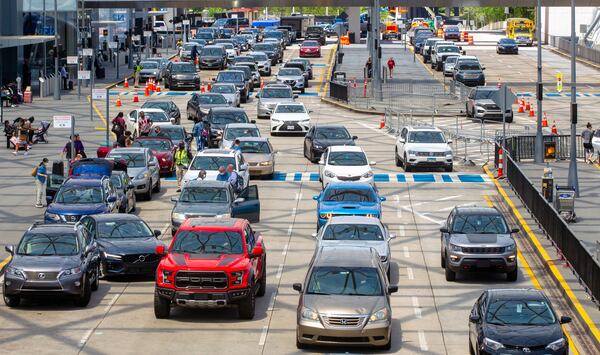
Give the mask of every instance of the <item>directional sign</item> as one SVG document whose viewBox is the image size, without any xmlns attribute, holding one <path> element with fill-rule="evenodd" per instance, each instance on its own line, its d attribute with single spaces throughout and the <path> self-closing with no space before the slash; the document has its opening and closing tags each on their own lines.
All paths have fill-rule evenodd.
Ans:
<svg viewBox="0 0 600 355">
<path fill-rule="evenodd" d="M 83 56 L 92 56 L 93 54 L 93 49 L 91 48 L 83 48 L 82 51 Z"/>
<path fill-rule="evenodd" d="M 87 70 L 82 70 L 84 71 L 79 70 L 81 71 L 78 71 L 78 79 L 83 80 L 89 80 L 91 76 L 91 72 Z"/>
<path fill-rule="evenodd" d="M 78 64 L 78 56 L 67 56 L 67 64 Z"/>
<path fill-rule="evenodd" d="M 515 94 L 503 83 L 499 90 L 495 91 L 491 98 L 497 106 L 501 108 L 505 111 L 510 108 L 517 98 Z"/>
<path fill-rule="evenodd" d="M 108 48 L 115 49 L 118 47 L 118 42 L 110 41 L 112 42 L 108 42 Z"/>
<path fill-rule="evenodd" d="M 72 116 L 53 116 L 53 128 L 71 128 L 72 120 Z"/>
<path fill-rule="evenodd" d="M 104 89 L 93 89 L 92 92 L 92 98 L 95 100 L 105 100 L 107 96 L 106 95 L 106 90 Z"/>
</svg>

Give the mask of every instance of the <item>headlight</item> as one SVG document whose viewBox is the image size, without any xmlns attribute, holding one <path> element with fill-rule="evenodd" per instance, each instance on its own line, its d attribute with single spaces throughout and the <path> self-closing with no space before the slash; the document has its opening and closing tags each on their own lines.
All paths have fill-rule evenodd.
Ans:
<svg viewBox="0 0 600 355">
<path fill-rule="evenodd" d="M 325 176 L 330 178 L 334 178 L 337 176 L 334 173 L 328 170 L 325 170 L 324 173 Z"/>
<path fill-rule="evenodd" d="M 165 158 L 161 158 L 162 163 L 163 162 L 167 162 L 168 160 Z"/>
<path fill-rule="evenodd" d="M 324 146 L 317 144 L 313 144 L 314 148 L 317 149 L 324 149 Z"/>
<path fill-rule="evenodd" d="M 122 257 L 121 255 L 106 253 L 108 252 L 102 252 L 103 256 L 107 259 L 116 259 L 120 260 Z"/>
<path fill-rule="evenodd" d="M 56 221 L 60 221 L 61 220 L 59 215 L 51 213 L 46 212 L 45 217 L 46 215 L 46 218 Z"/>
<path fill-rule="evenodd" d="M 144 171 L 146 172 L 141 172 L 141 173 L 137 175 L 135 179 L 145 179 L 149 178 L 150 174 L 148 171 Z"/>
<path fill-rule="evenodd" d="M 510 251 L 514 251 L 516 248 L 516 244 L 514 243 L 510 245 L 505 248 L 505 251 L 510 252 Z"/>
<path fill-rule="evenodd" d="M 451 155 L 453 154 L 452 150 L 449 150 L 445 152 L 445 154 L 446 156 Z"/>
<path fill-rule="evenodd" d="M 270 161 L 262 161 L 264 162 L 260 162 L 259 165 L 262 166 L 271 166 L 272 164 L 272 162 Z"/>
<path fill-rule="evenodd" d="M 500 343 L 490 339 L 486 337 L 483 341 L 484 346 L 495 351 L 504 348 L 504 345 Z"/>
<path fill-rule="evenodd" d="M 173 271 L 169 270 L 162 270 L 161 275 L 161 280 L 163 284 L 171 284 L 171 279 L 170 279 L 173 274 Z"/>
<path fill-rule="evenodd" d="M 12 276 L 13 276 L 19 279 L 25 280 L 26 278 L 26 276 L 24 272 L 20 269 L 9 266 L 6 269 L 6 274 Z"/>
<path fill-rule="evenodd" d="M 375 322 L 387 321 L 389 317 L 389 312 L 386 307 L 381 309 L 371 315 L 368 321 L 372 323 Z"/>
<path fill-rule="evenodd" d="M 241 285 L 243 280 L 243 276 L 244 272 L 242 271 L 231 272 L 231 279 L 229 280 L 233 281 L 230 283 L 233 285 Z"/>
<path fill-rule="evenodd" d="M 460 252 L 462 251 L 462 247 L 452 244 L 450 244 L 450 250 L 454 252 Z"/>
<path fill-rule="evenodd" d="M 301 314 L 301 318 L 305 320 L 318 321 L 319 319 L 318 313 L 308 308 L 304 307 L 303 306 Z"/>
<path fill-rule="evenodd" d="M 410 155 L 415 155 L 416 153 L 416 151 L 411 150 L 407 150 L 407 154 Z"/>
<path fill-rule="evenodd" d="M 58 276 L 59 279 L 63 277 L 68 276 L 75 275 L 81 272 L 81 268 L 79 267 L 74 267 L 76 268 L 66 269 L 61 271 Z"/>
<path fill-rule="evenodd" d="M 154 72 L 151 74 L 156 75 L 157 75 L 157 72 Z"/>
<path fill-rule="evenodd" d="M 185 214 L 179 213 L 172 213 L 172 220 L 180 222 L 182 222 L 186 219 Z"/>
<path fill-rule="evenodd" d="M 332 215 L 331 213 L 321 213 L 319 214 L 320 218 L 325 219 L 329 219 L 333 216 Z"/>
<path fill-rule="evenodd" d="M 379 215 L 374 213 L 369 213 L 371 214 L 366 214 L 366 218 L 367 217 L 379 218 Z"/>
<path fill-rule="evenodd" d="M 365 173 L 360 177 L 366 178 L 369 178 L 373 176 L 373 172 L 371 171 L 369 171 Z"/>
<path fill-rule="evenodd" d="M 547 345 L 546 349 L 552 350 L 553 351 L 557 351 L 561 349 L 566 346 L 567 341 L 563 338 L 561 338 Z"/>
</svg>

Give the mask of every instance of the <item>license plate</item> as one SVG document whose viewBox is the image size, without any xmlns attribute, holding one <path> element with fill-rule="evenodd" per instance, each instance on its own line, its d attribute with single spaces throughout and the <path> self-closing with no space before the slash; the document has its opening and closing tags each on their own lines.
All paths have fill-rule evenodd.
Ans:
<svg viewBox="0 0 600 355">
<path fill-rule="evenodd" d="M 477 267 L 480 268 L 489 268 L 490 266 L 490 262 L 487 260 L 478 260 L 477 263 Z"/>
<path fill-rule="evenodd" d="M 436 161 L 436 158 L 434 157 L 429 157 L 428 156 L 427 161 Z"/>
<path fill-rule="evenodd" d="M 288 125 L 287 128 L 289 130 L 293 130 L 294 128 L 294 126 L 292 125 Z"/>
</svg>

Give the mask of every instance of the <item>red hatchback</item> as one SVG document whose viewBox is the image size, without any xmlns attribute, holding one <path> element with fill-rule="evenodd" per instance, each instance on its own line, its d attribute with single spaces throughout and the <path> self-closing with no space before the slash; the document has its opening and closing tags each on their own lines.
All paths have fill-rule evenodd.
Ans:
<svg viewBox="0 0 600 355">
<path fill-rule="evenodd" d="M 300 57 L 321 57 L 321 47 L 318 41 L 311 40 L 307 40 L 303 42 L 302 41 L 299 52 Z"/>
<path fill-rule="evenodd" d="M 138 137 L 133 144 L 132 146 L 149 148 L 156 157 L 159 162 L 160 174 L 165 175 L 171 175 L 175 172 L 174 154 L 175 156 L 176 147 L 169 138 L 155 137 Z"/>
</svg>

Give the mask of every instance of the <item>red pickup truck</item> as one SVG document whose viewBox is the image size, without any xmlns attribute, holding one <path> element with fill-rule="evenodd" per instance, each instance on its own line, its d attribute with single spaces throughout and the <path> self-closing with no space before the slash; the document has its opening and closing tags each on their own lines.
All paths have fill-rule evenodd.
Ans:
<svg viewBox="0 0 600 355">
<path fill-rule="evenodd" d="M 261 234 L 254 232 L 248 220 L 233 218 L 189 218 L 182 224 L 167 251 L 163 245 L 156 248 L 156 253 L 163 256 L 156 271 L 156 285 L 154 297 L 154 310 L 156 318 L 169 318 L 172 306 L 204 308 L 217 308 L 237 305 L 239 317 L 243 319 L 253 319 L 255 312 L 256 297 L 264 296 L 266 289 L 266 250 Z"/>
</svg>

